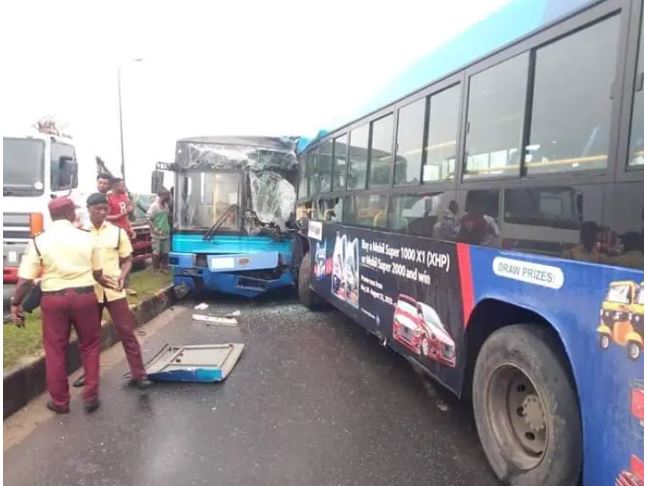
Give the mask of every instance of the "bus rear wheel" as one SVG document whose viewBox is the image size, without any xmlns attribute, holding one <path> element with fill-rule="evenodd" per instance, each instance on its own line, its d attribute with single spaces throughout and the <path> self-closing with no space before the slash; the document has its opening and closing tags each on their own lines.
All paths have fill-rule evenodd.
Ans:
<svg viewBox="0 0 647 486">
<path fill-rule="evenodd" d="M 582 459 L 582 439 L 580 415 L 577 395 L 571 383 L 570 375 L 558 353 L 559 345 L 547 329 L 535 324 L 507 326 L 496 331 L 486 340 L 478 354 L 472 386 L 474 414 L 479 436 L 487 457 L 497 477 L 506 484 L 521 486 L 542 484 L 542 486 L 576 484 L 580 475 Z"/>
<path fill-rule="evenodd" d="M 314 293 L 310 287 L 311 275 L 311 260 L 309 252 L 304 255 L 299 268 L 298 277 L 298 293 L 301 304 L 311 310 L 319 310 L 323 305 L 322 300 Z"/>
</svg>

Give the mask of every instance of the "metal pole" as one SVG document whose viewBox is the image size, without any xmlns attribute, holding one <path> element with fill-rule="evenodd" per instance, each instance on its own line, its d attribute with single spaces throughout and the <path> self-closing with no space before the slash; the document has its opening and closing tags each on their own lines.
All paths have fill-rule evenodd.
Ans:
<svg viewBox="0 0 647 486">
<path fill-rule="evenodd" d="M 121 157 L 121 175 L 125 181 L 125 161 L 124 150 L 123 127 L 122 105 L 121 82 L 121 66 L 119 63 L 118 68 L 118 91 L 119 113 L 119 123 L 120 135 Z"/>
</svg>

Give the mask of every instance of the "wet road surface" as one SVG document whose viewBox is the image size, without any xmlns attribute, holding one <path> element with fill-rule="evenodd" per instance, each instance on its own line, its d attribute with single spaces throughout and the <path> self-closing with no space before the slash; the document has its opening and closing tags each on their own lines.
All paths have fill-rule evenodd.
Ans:
<svg viewBox="0 0 647 486">
<path fill-rule="evenodd" d="M 219 384 L 162 383 L 145 392 L 123 387 L 121 378 L 127 367 L 120 348 L 117 362 L 102 371 L 102 407 L 92 415 L 84 415 L 79 397 L 73 399 L 69 416 L 46 415 L 42 423 L 4 453 L 4 479 L 6 485 L 424 485 L 496 485 L 479 443 L 469 407 L 437 387 L 425 384 L 404 359 L 379 345 L 378 341 L 336 311 L 310 313 L 291 299 L 256 302 L 219 298 L 209 301 L 210 307 L 202 314 L 221 315 L 240 309 L 237 328 L 191 321 L 194 301 L 178 305 L 144 327 L 146 335 L 140 338 L 146 360 L 165 344 L 245 343 L 243 355 L 226 382 Z M 150 331 L 161 318 L 169 322 Z"/>
</svg>

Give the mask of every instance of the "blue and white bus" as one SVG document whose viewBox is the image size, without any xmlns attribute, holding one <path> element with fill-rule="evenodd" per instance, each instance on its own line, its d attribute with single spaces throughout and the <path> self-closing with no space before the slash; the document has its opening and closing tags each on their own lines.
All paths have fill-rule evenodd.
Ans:
<svg viewBox="0 0 647 486">
<path fill-rule="evenodd" d="M 516 1 L 419 63 L 386 93 L 392 100 L 315 139 L 299 155 L 302 167 L 296 213 L 308 216 L 306 253 L 299 271 L 299 298 L 312 309 L 326 302 L 349 316 L 459 396 L 471 398 L 479 436 L 494 473 L 503 483 L 517 485 L 643 485 L 644 272 L 643 267 L 643 4 L 640 0 L 572 1 Z"/>
<path fill-rule="evenodd" d="M 217 137 L 197 137 L 177 140 L 175 162 L 171 164 L 158 164 L 158 168 L 175 172 L 173 225 L 169 261 L 176 285 L 184 284 L 190 291 L 211 290 L 253 298 L 274 289 L 293 286 L 296 273 L 292 263 L 296 193 L 295 185 L 298 175 L 295 139 L 286 138 L 221 136 Z"/>
</svg>

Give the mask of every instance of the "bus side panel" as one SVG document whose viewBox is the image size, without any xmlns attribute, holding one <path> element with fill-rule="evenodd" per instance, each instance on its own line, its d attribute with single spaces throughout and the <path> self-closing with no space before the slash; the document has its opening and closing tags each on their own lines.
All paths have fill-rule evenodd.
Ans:
<svg viewBox="0 0 647 486">
<path fill-rule="evenodd" d="M 458 393 L 460 389 L 464 364 L 461 351 L 464 323 L 456 245 L 408 235 L 382 233 L 366 229 L 346 227 L 336 224 L 324 224 L 322 231 L 311 232 L 310 246 L 313 269 L 312 286 L 316 292 L 372 332 L 384 339 L 399 352 L 416 360 L 449 388 Z"/>
<path fill-rule="evenodd" d="M 644 276 L 643 272 L 621 268 L 476 247 L 470 247 L 470 254 L 474 303 L 490 297 L 534 310 L 555 327 L 563 342 L 575 376 L 582 414 L 585 445 L 584 462 L 584 484 L 613 484 L 617 477 L 642 477 L 643 447 L 643 306 L 639 297 Z"/>
</svg>

